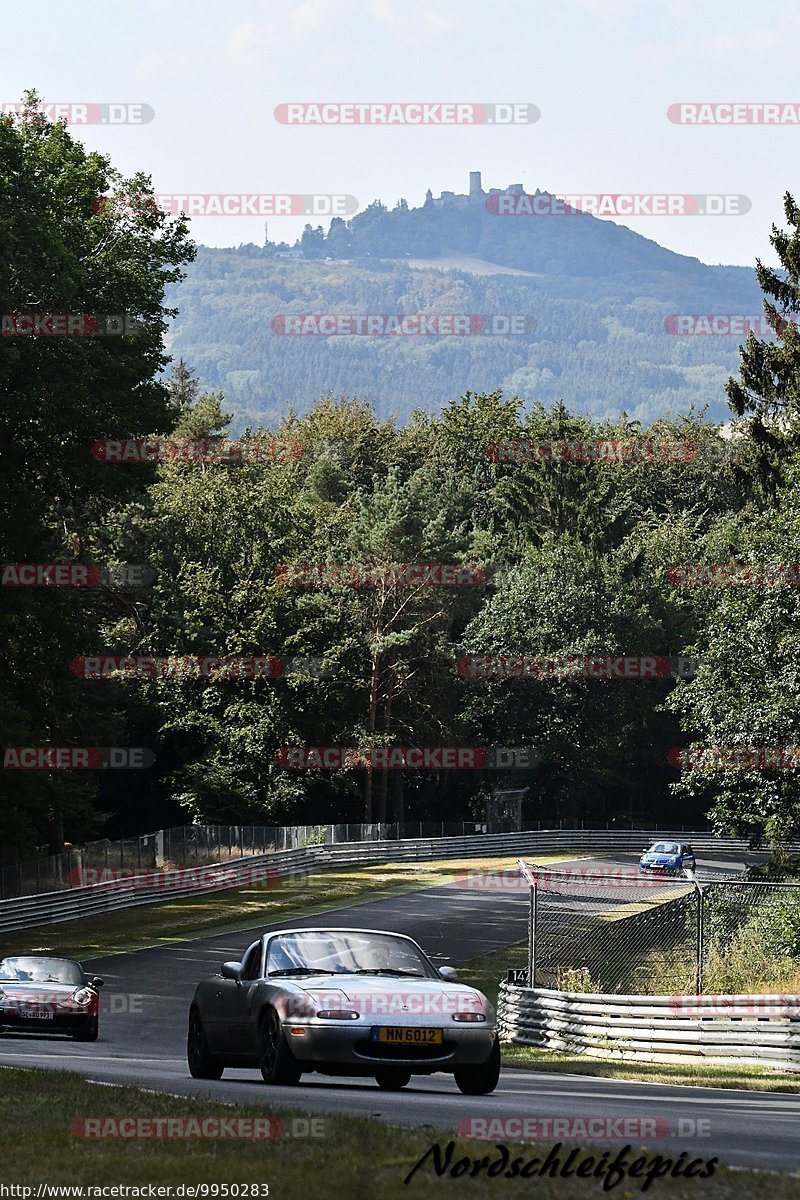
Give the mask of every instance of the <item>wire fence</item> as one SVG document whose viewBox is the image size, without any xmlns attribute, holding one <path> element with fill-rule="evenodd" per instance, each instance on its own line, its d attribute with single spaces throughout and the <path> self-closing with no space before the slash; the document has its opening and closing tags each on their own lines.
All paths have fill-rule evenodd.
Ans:
<svg viewBox="0 0 800 1200">
<path fill-rule="evenodd" d="M 431 837 L 463 836 L 515 831 L 513 822 L 499 820 L 489 824 L 476 822 L 408 822 L 401 824 L 344 824 L 276 826 L 193 825 L 171 828 L 124 839 L 95 841 L 82 847 L 67 848 L 61 854 L 0 866 L 0 900 L 57 891 L 88 881 L 96 882 L 138 873 L 228 862 L 239 858 L 314 845 Z"/>
<path fill-rule="evenodd" d="M 528 970 L 516 973 L 517 983 L 572 992 L 659 995 L 800 990 L 800 882 L 743 877 L 706 880 L 689 875 L 642 874 L 636 866 L 549 869 L 519 862 L 524 879 L 530 887 Z"/>
<path fill-rule="evenodd" d="M 473 835 L 516 832 L 520 826 L 512 819 L 494 819 L 490 821 L 412 821 L 401 823 L 351 823 L 277 826 L 191 825 L 167 829 L 118 840 L 103 839 L 83 846 L 67 848 L 60 854 L 0 866 L 0 900 L 50 892 L 73 886 L 80 879 L 111 879 L 121 874 L 204 865 L 247 856 L 301 848 L 309 845 Z M 628 826 L 615 822 L 592 826 L 580 822 L 576 828 L 624 831 Z M 523 831 L 542 830 L 542 821 L 523 823 Z M 562 822 L 547 825 L 549 830 L 565 828 Z"/>
</svg>

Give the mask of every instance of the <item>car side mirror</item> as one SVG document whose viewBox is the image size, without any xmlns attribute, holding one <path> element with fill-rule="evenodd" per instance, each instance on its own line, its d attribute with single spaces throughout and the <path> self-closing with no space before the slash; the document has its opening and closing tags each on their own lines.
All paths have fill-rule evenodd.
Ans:
<svg viewBox="0 0 800 1200">
<path fill-rule="evenodd" d="M 104 979 L 100 977 L 95 977 L 90 981 L 90 986 L 96 990 L 102 988 L 104 985 Z"/>
<path fill-rule="evenodd" d="M 438 969 L 438 973 L 441 978 L 446 981 L 456 981 L 458 977 L 458 973 L 455 968 L 448 966 L 443 966 Z"/>
<path fill-rule="evenodd" d="M 224 978 L 236 981 L 237 983 L 241 982 L 241 978 L 242 964 L 238 962 L 229 961 L 222 964 L 221 973 Z"/>
</svg>

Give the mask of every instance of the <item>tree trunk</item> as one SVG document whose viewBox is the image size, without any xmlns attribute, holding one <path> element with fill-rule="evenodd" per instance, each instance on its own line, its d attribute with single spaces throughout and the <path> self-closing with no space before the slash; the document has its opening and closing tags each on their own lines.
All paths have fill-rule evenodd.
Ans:
<svg viewBox="0 0 800 1200">
<path fill-rule="evenodd" d="M 402 833 L 402 825 L 405 819 L 404 806 L 404 771 L 401 768 L 393 773 L 394 807 L 394 819 L 398 826 L 398 838 Z"/>
<path fill-rule="evenodd" d="M 383 724 L 385 733 L 390 733 L 391 729 L 392 704 L 395 685 L 395 679 L 392 660 L 388 665 L 388 674 L 386 691 L 384 703 Z M 381 772 L 380 779 L 379 812 L 378 821 L 383 824 L 387 822 L 387 799 L 389 770 L 385 769 Z"/>
<path fill-rule="evenodd" d="M 375 733 L 378 696 L 379 668 L 379 658 L 378 654 L 373 654 L 372 661 L 370 682 L 369 701 L 368 730 L 371 735 Z M 364 797 L 365 801 L 365 814 L 364 818 L 366 823 L 371 823 L 373 818 L 373 769 L 371 763 L 367 766 Z"/>
<path fill-rule="evenodd" d="M 49 821 L 48 832 L 48 854 L 52 856 L 61 854 L 64 848 L 64 838 L 63 815 L 59 809 L 54 809 L 51 814 Z"/>
</svg>

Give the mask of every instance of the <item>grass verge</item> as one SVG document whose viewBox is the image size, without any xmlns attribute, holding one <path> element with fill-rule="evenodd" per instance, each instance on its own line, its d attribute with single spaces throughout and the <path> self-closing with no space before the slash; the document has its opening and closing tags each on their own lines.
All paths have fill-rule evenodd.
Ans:
<svg viewBox="0 0 800 1200">
<path fill-rule="evenodd" d="M 348 868 L 323 868 L 309 875 L 282 878 L 268 887 L 248 887 L 165 901 L 2 935 L 2 955 L 26 952 L 54 952 L 79 960 L 133 950 L 168 942 L 249 929 L 263 922 L 296 918 L 451 882 L 459 870 L 501 871 L 514 869 L 518 860 L 508 857 L 383 864 Z M 540 855 L 542 862 L 572 861 L 576 855 Z"/>
<path fill-rule="evenodd" d="M 209 1100 L 170 1096 L 126 1087 L 99 1087 L 67 1073 L 2 1068 L 0 1072 L 0 1125 L 5 1146 L 3 1182 L 33 1188 L 40 1184 L 100 1187 L 106 1186 L 161 1187 L 205 1185 L 204 1196 L 230 1196 L 236 1183 L 244 1196 L 243 1185 L 268 1185 L 270 1200 L 319 1200 L 360 1195 L 375 1200 L 425 1200 L 443 1187 L 447 1196 L 488 1197 L 531 1194 L 531 1186 L 543 1200 L 585 1200 L 600 1193 L 600 1179 L 532 1177 L 524 1179 L 469 1177 L 469 1165 L 455 1178 L 448 1172 L 440 1182 L 429 1157 L 406 1186 L 403 1181 L 436 1141 L 445 1153 L 450 1132 L 390 1126 L 371 1120 L 341 1116 L 321 1118 L 321 1136 L 299 1139 L 205 1138 L 156 1140 L 136 1138 L 88 1140 L 75 1136 L 71 1127 L 76 1118 L 206 1118 L 279 1117 L 290 1130 L 293 1117 L 308 1119 L 308 1114 L 264 1106 L 229 1106 Z M 710 1179 L 665 1177 L 646 1190 L 649 1195 L 668 1195 L 671 1200 L 738 1200 L 744 1193 L 754 1200 L 796 1200 L 798 1179 L 773 1173 L 732 1171 L 718 1165 Z M 462 1159 L 498 1161 L 497 1143 L 458 1138 L 450 1163 Z M 551 1147 L 507 1143 L 509 1159 L 544 1159 Z M 612 1193 L 629 1197 L 644 1191 L 645 1173 L 638 1178 L 623 1178 Z M 596 1163 L 601 1152 L 582 1144 L 576 1164 L 592 1154 Z M 641 1154 L 639 1145 L 628 1150 L 628 1164 Z M 622 1146 L 603 1146 L 612 1161 Z M 474 1111 L 474 1103 L 465 1098 L 465 1117 Z M 656 1155 L 645 1150 L 646 1172 Z M 569 1149 L 558 1151 L 562 1165 Z"/>
<path fill-rule="evenodd" d="M 614 1079 L 669 1084 L 794 1093 L 800 1092 L 800 1079 L 798 1075 L 758 1066 L 687 1064 L 646 1064 L 593 1058 L 575 1053 L 542 1050 L 531 1047 L 503 1045 L 503 1066 Z M 480 989 L 496 1004 L 499 985 L 509 968 L 523 968 L 527 966 L 527 944 L 520 943 L 490 953 L 458 965 L 459 980 Z"/>
</svg>

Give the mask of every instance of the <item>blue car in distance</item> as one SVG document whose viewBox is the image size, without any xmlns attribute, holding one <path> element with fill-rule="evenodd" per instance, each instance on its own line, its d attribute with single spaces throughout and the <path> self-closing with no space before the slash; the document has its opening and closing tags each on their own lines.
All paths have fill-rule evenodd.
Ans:
<svg viewBox="0 0 800 1200">
<path fill-rule="evenodd" d="M 684 869 L 694 870 L 696 866 L 695 855 L 690 845 L 673 841 L 664 841 L 655 843 L 643 851 L 639 861 L 639 871 L 678 872 Z"/>
</svg>

